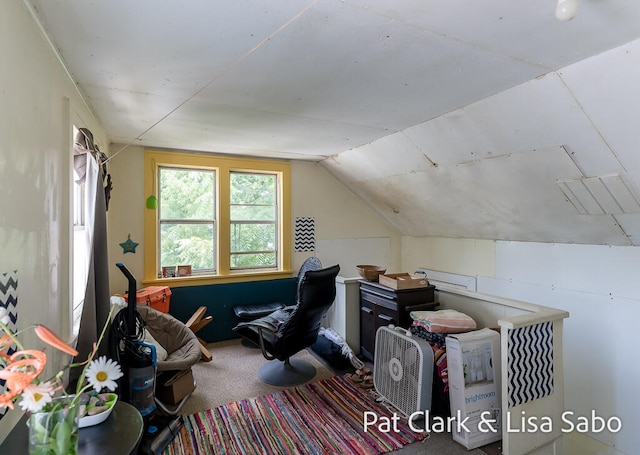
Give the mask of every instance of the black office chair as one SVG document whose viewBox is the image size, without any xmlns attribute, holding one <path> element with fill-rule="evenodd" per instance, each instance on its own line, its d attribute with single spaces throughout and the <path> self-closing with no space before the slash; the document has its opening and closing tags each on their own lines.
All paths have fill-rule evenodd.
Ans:
<svg viewBox="0 0 640 455">
<path fill-rule="evenodd" d="M 282 302 L 266 302 L 265 303 L 245 305 L 241 304 L 233 307 L 234 312 L 240 322 L 246 322 L 255 320 L 268 315 L 277 310 L 286 307 Z M 294 300 L 296 303 L 299 297 L 299 291 L 302 278 L 307 271 L 312 270 L 318 270 L 322 268 L 321 262 L 317 257 L 313 256 L 306 259 L 303 263 L 298 273 L 296 281 L 296 292 Z M 250 343 L 245 343 L 249 346 L 257 346 Z"/>
<path fill-rule="evenodd" d="M 260 368 L 258 374 L 261 380 L 268 384 L 279 386 L 291 386 L 301 384 L 310 380 L 315 376 L 316 370 L 312 364 L 301 359 L 291 359 L 291 356 L 315 343 L 321 326 L 322 319 L 334 301 L 336 293 L 335 279 L 340 269 L 339 264 L 324 269 L 307 271 L 300 282 L 298 300 L 295 306 L 277 310 L 268 315 L 253 321 L 239 323 L 233 330 L 241 336 L 259 345 L 265 358 L 272 361 Z"/>
</svg>

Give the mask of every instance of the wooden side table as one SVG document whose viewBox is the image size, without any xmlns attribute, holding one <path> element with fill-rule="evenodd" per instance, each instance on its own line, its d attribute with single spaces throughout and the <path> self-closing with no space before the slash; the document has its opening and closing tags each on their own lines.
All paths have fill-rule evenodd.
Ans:
<svg viewBox="0 0 640 455">
<path fill-rule="evenodd" d="M 141 441 L 144 427 L 142 416 L 137 409 L 128 403 L 118 401 L 111 414 L 104 422 L 97 425 L 80 429 L 78 439 L 78 455 L 114 455 L 135 454 Z M 16 455 L 28 454 L 28 429 L 26 423 L 27 417 L 25 414 L 0 446 L 0 453 Z"/>
</svg>

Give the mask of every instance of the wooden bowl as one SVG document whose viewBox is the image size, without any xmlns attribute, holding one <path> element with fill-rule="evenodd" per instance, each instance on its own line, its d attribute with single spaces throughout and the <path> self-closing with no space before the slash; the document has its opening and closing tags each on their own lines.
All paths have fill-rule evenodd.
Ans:
<svg viewBox="0 0 640 455">
<path fill-rule="evenodd" d="M 378 281 L 379 275 L 386 273 L 386 268 L 380 266 L 374 265 L 357 265 L 356 268 L 360 276 L 366 280 L 371 281 Z"/>
</svg>

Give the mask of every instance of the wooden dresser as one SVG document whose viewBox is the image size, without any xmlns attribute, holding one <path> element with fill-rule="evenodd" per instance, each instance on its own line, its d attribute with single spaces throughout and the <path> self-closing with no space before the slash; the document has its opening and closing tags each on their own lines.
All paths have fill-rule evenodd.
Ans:
<svg viewBox="0 0 640 455">
<path fill-rule="evenodd" d="M 412 323 L 410 312 L 420 310 L 434 310 L 437 304 L 434 300 L 434 292 L 435 286 L 431 285 L 421 288 L 397 290 L 376 282 L 360 280 L 360 353 L 366 359 L 373 361 L 375 350 L 375 338 L 376 332 L 379 327 L 391 324 L 408 329 Z"/>
</svg>

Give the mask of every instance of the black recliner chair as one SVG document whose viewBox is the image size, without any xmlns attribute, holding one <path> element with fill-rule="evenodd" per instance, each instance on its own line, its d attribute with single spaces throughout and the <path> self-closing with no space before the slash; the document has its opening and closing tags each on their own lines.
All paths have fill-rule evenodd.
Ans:
<svg viewBox="0 0 640 455">
<path fill-rule="evenodd" d="M 313 365 L 301 359 L 290 359 L 293 355 L 315 343 L 321 326 L 322 319 L 334 301 L 336 293 L 335 279 L 340 269 L 339 264 L 324 269 L 307 271 L 300 282 L 298 300 L 295 306 L 277 310 L 267 316 L 251 321 L 239 323 L 233 330 L 241 336 L 259 345 L 265 358 L 272 361 L 260 368 L 258 374 L 261 380 L 266 383 L 279 386 L 291 386 L 301 384 L 310 380 L 315 376 L 316 371 Z"/>
<path fill-rule="evenodd" d="M 276 302 L 265 302 L 267 303 L 245 305 L 241 304 L 233 307 L 234 312 L 241 322 L 252 321 L 268 315 L 277 310 L 285 307 L 284 303 Z M 306 259 L 303 263 L 299 271 L 296 282 L 296 288 L 295 301 L 297 302 L 299 295 L 299 290 L 302 278 L 307 271 L 312 270 L 318 270 L 322 268 L 321 262 L 317 257 L 313 256 Z"/>
</svg>

